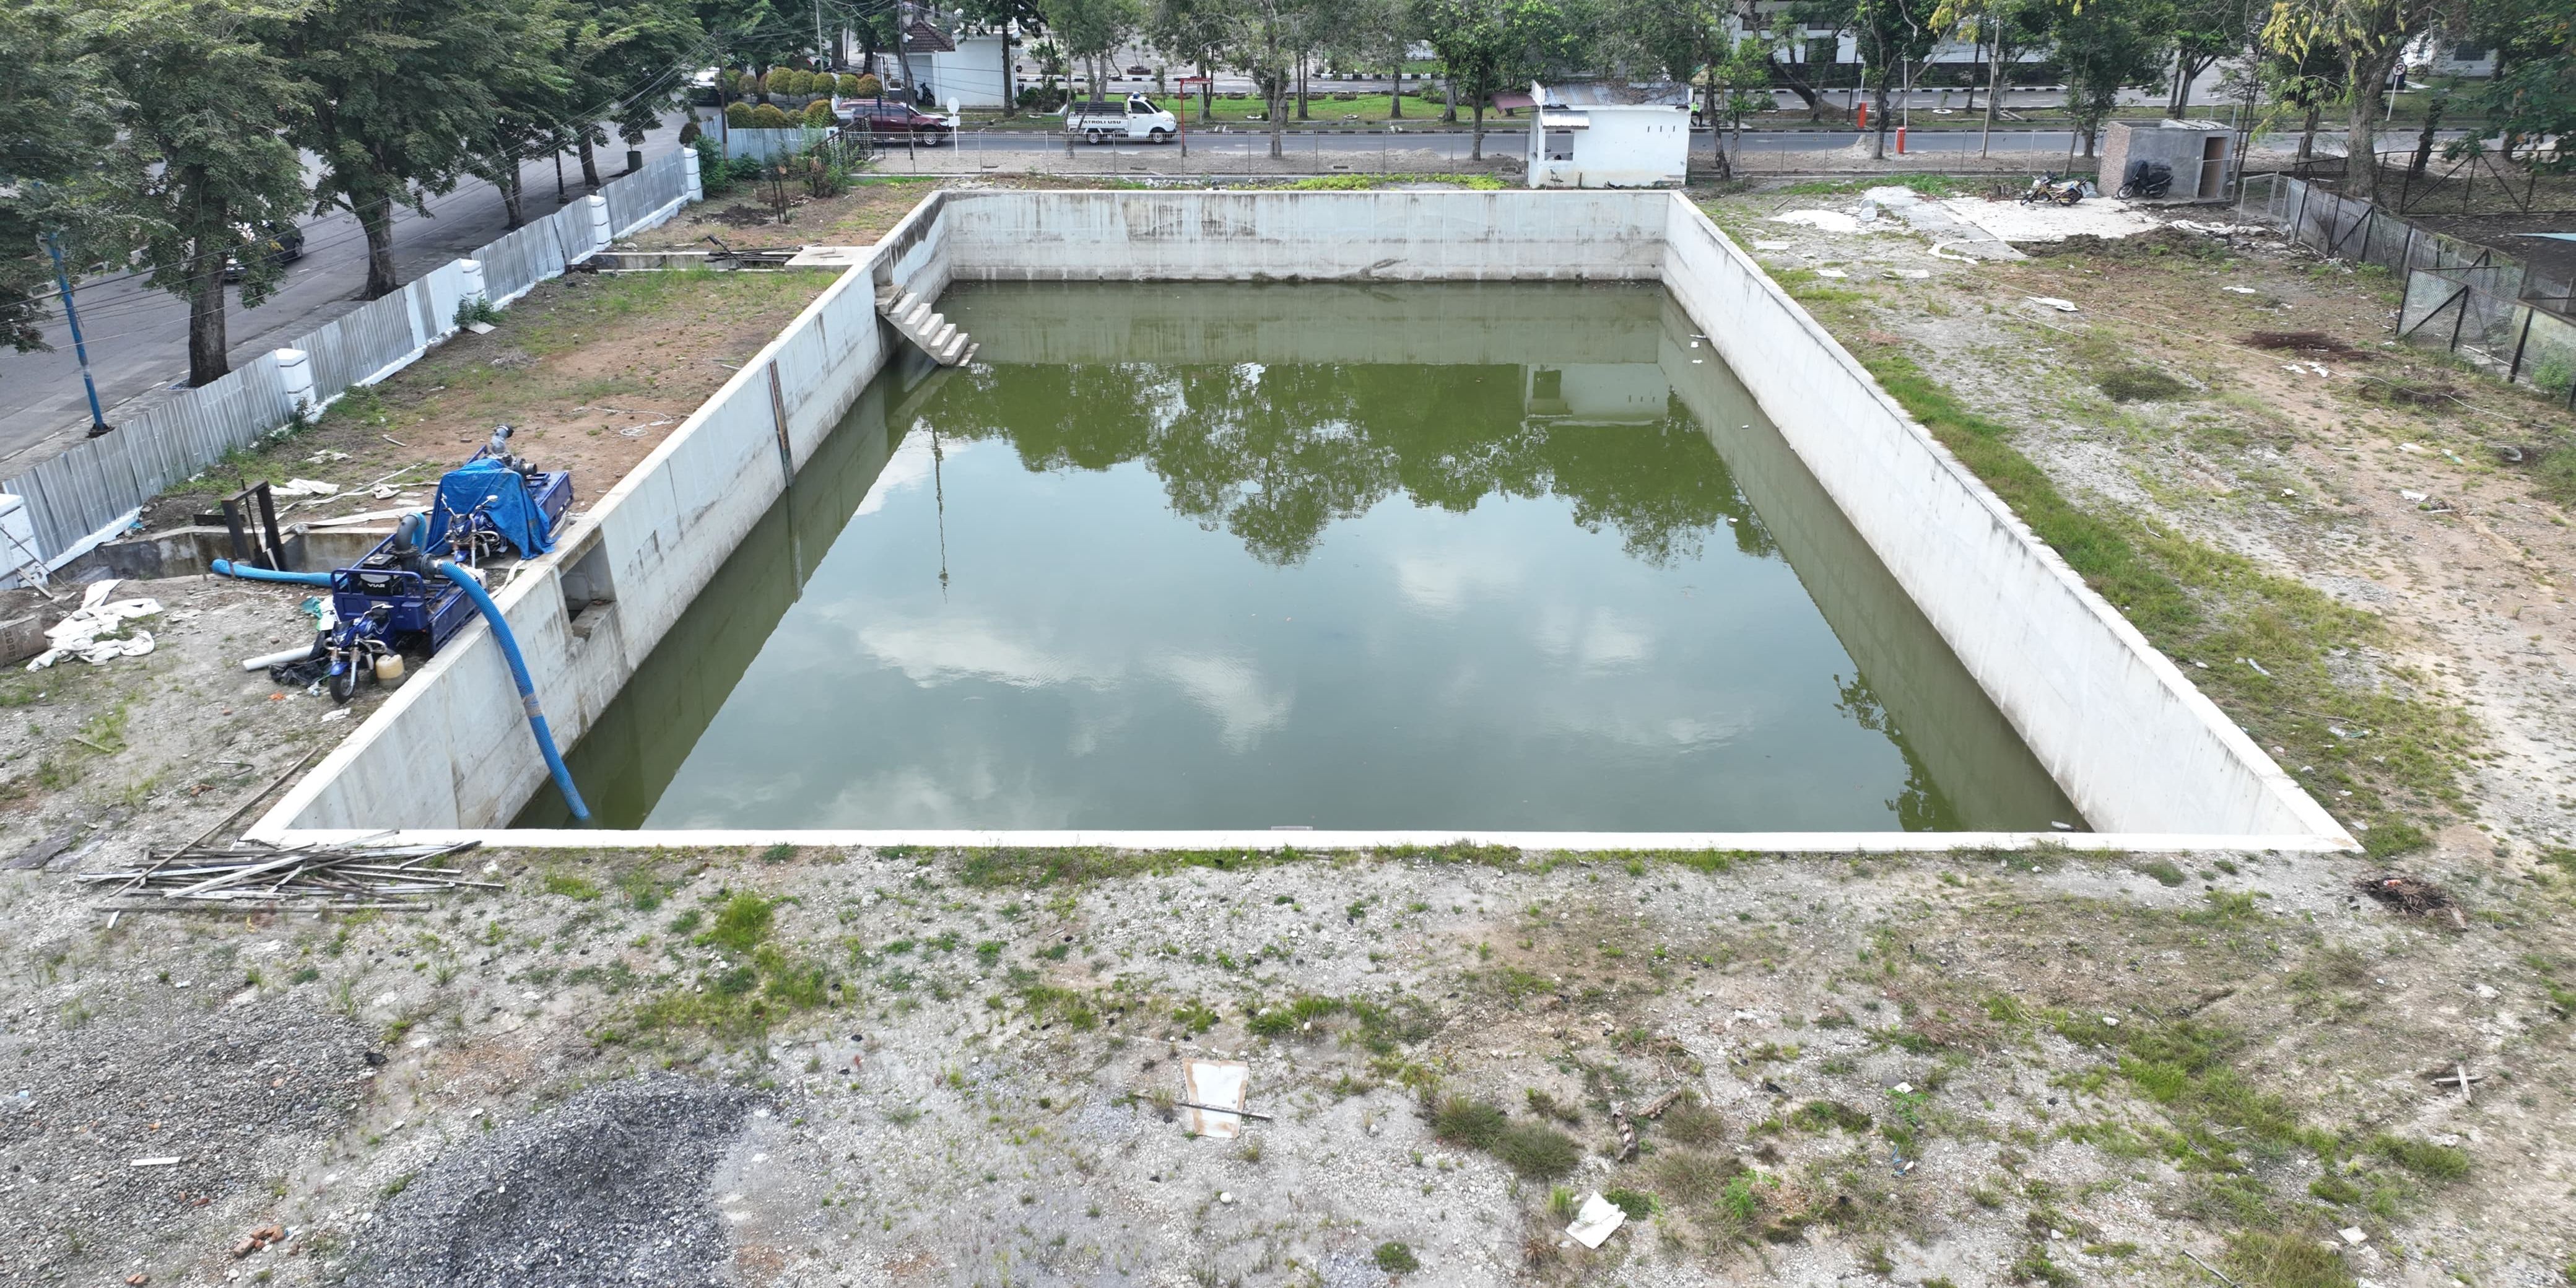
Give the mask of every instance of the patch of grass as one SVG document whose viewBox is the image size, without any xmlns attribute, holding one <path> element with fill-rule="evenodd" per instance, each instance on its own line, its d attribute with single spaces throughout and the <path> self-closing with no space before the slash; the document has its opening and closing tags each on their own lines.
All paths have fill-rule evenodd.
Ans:
<svg viewBox="0 0 2576 1288">
<path fill-rule="evenodd" d="M 1621 1210 L 1630 1220 L 1643 1220 L 1652 1216 L 1655 1206 L 1655 1201 L 1652 1195 L 1640 1191 L 1623 1188 L 1613 1188 L 1603 1194 L 1604 1199 Z"/>
<path fill-rule="evenodd" d="M 1571 1173 L 1582 1158 L 1581 1146 L 1565 1133 L 1541 1124 L 1524 1122 L 1508 1124 L 1489 1147 L 1491 1153 L 1521 1176 L 1532 1179 L 1550 1179 Z"/>
<path fill-rule="evenodd" d="M 1388 1241 L 1377 1246 L 1373 1253 L 1374 1264 L 1382 1271 L 1389 1274 L 1401 1274 L 1415 1271 L 1420 1268 L 1419 1260 L 1406 1244 L 1398 1241 Z"/>
<path fill-rule="evenodd" d="M 1192 1001 L 1176 1008 L 1173 1014 L 1174 1022 L 1193 1035 L 1202 1034 L 1214 1028 L 1221 1018 L 1214 1010 L 1197 1001 Z"/>
<path fill-rule="evenodd" d="M 2460 805 L 2460 767 L 2477 734 L 2464 711 L 2391 686 L 2348 683 L 2337 675 L 2333 661 L 2384 638 L 2384 623 L 2301 583 L 2265 572 L 2249 559 L 2208 546 L 2134 516 L 2093 514 L 2069 501 L 2034 463 L 2011 445 L 2012 428 L 1967 407 L 1909 358 L 1882 345 L 1855 343 L 1855 352 L 1887 391 L 1992 489 L 2090 584 L 2168 655 L 2196 665 L 2185 673 L 2250 734 L 2312 789 L 2348 789 L 2337 812 L 2366 823 L 2365 844 L 2389 844 L 2422 834 L 2400 814 Z"/>
<path fill-rule="evenodd" d="M 2095 378 L 2096 386 L 2115 403 L 2167 401 L 2189 394 L 2190 386 L 2162 371 L 2142 364 L 2127 364 L 2100 371 Z"/>
<path fill-rule="evenodd" d="M 1500 191 L 1507 186 L 1499 177 L 1486 174 L 1338 174 L 1300 179 L 1282 186 L 1288 190 L 1366 190 L 1399 185 L 1442 184 L 1480 191 Z"/>
<path fill-rule="evenodd" d="M 748 892 L 740 892 L 730 896 L 717 911 L 713 925 L 697 937 L 698 944 L 726 949 L 737 955 L 750 953 L 768 936 L 772 928 L 776 902 Z"/>
<path fill-rule="evenodd" d="M 2187 874 L 2177 865 L 2167 859 L 2156 859 L 2133 865 L 2134 870 L 2152 877 L 2165 887 L 2177 887 L 2187 882 Z"/>
<path fill-rule="evenodd" d="M 2356 1288 L 2356 1279 L 2340 1254 L 2312 1235 L 2295 1232 L 2245 1231 L 2230 1236 L 2225 1261 L 2243 1288 Z"/>
<path fill-rule="evenodd" d="M 562 872 L 550 872 L 543 879 L 541 887 L 545 893 L 584 902 L 598 900 L 603 892 L 600 886 L 585 878 Z"/>
<path fill-rule="evenodd" d="M 1836 1101 L 1817 1100 L 1808 1102 L 1791 1115 L 1791 1121 L 1814 1132 L 1835 1128 L 1855 1134 L 1867 1131 L 1873 1124 L 1872 1115 Z"/>
<path fill-rule="evenodd" d="M 2370 1151 L 2427 1180 L 2454 1181 L 2466 1176 L 2471 1166 L 2471 1159 L 2466 1151 L 2453 1147 L 2381 1133 L 2371 1139 Z"/>
<path fill-rule="evenodd" d="M 1692 1149 L 1671 1149 L 1657 1153 L 1646 1167 L 1646 1178 L 1652 1189 L 1674 1207 L 1697 1207 L 1718 1202 L 1731 1183 L 1741 1180 L 1745 1165 L 1734 1157 Z"/>
<path fill-rule="evenodd" d="M 1492 1147 L 1509 1124 L 1508 1115 L 1499 1107 L 1464 1096 L 1451 1096 L 1442 1100 L 1433 1113 L 1432 1126 L 1434 1135 L 1445 1142 L 1482 1149 Z"/>
<path fill-rule="evenodd" d="M 2563 506 L 2576 506 L 2576 441 L 2559 446 L 2543 455 L 2532 473 L 2539 491 Z"/>
</svg>

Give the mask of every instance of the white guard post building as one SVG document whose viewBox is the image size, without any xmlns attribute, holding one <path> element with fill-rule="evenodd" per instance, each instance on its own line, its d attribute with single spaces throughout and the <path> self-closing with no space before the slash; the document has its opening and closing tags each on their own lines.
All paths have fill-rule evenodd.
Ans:
<svg viewBox="0 0 2576 1288">
<path fill-rule="evenodd" d="M 1533 112 L 1526 161 L 1527 184 L 1532 188 L 1593 188 L 1678 186 L 1685 182 L 1690 139 L 1687 103 L 1651 101 L 1662 95 L 1599 84 L 1555 86 L 1532 84 Z"/>
</svg>

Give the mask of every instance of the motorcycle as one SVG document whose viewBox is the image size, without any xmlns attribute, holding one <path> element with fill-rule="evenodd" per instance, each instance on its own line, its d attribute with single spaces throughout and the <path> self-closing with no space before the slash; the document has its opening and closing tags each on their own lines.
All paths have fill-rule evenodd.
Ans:
<svg viewBox="0 0 2576 1288">
<path fill-rule="evenodd" d="M 401 677 L 403 663 L 390 641 L 391 606 L 379 604 L 330 633 L 325 650 L 325 684 L 335 704 L 349 703 L 362 680 L 386 681 Z"/>
<path fill-rule="evenodd" d="M 2081 201 L 2086 194 L 2086 186 L 2082 180 L 2073 178 L 2061 179 L 2051 174 L 2035 178 L 2020 200 L 2023 204 L 2052 204 L 2071 207 Z"/>
</svg>

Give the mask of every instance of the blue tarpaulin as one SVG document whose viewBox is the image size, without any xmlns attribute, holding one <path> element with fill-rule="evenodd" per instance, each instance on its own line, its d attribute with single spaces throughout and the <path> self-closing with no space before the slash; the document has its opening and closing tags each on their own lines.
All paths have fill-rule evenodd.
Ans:
<svg viewBox="0 0 2576 1288">
<path fill-rule="evenodd" d="M 432 540 L 445 542 L 453 516 L 471 513 L 480 508 L 485 525 L 501 534 L 527 559 L 552 549 L 549 524 L 529 493 L 525 478 L 495 458 L 474 459 L 442 476 L 430 517 Z"/>
</svg>

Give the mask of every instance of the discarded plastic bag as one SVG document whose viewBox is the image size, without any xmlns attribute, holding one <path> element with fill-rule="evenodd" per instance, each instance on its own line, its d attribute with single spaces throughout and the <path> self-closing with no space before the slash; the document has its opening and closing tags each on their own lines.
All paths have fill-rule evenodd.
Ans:
<svg viewBox="0 0 2576 1288">
<path fill-rule="evenodd" d="M 1596 1192 L 1586 1198 L 1566 1234 L 1589 1249 L 1598 1249 L 1627 1219 L 1626 1212 Z"/>
</svg>

